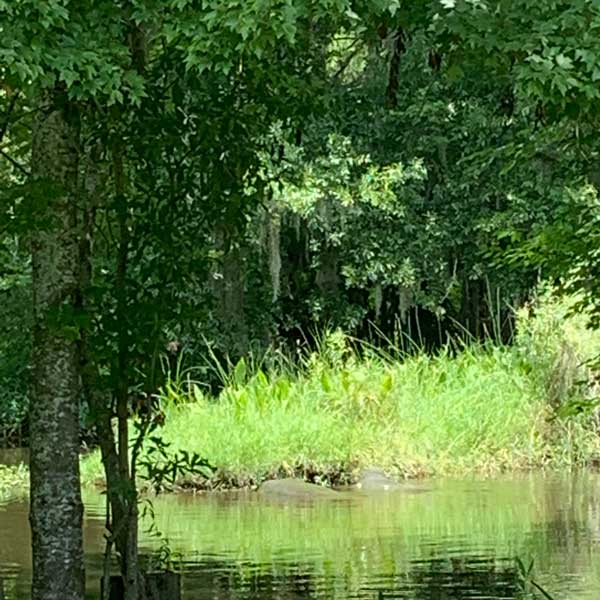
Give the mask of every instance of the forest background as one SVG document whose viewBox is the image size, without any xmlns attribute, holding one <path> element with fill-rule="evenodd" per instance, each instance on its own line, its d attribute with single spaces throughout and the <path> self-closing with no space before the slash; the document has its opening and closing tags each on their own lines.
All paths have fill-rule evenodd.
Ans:
<svg viewBox="0 0 600 600">
<path fill-rule="evenodd" d="M 366 347 L 381 347 L 401 358 L 419 352 L 456 354 L 464 344 L 512 344 L 518 337 L 517 308 L 535 313 L 534 292 L 546 280 L 572 296 L 570 307 L 596 326 L 598 318 L 598 100 L 600 96 L 600 10 L 594 2 L 444 0 L 427 2 L 321 0 L 317 2 L 83 2 L 0 1 L 0 110 L 0 266 L 0 416 L 5 443 L 32 443 L 32 502 L 35 561 L 50 560 L 43 541 L 61 519 L 74 525 L 65 529 L 65 557 L 78 555 L 77 518 L 78 455 L 82 441 L 100 445 L 115 519 L 135 515 L 136 501 L 111 487 L 111 482 L 135 482 L 135 460 L 128 462 L 129 417 L 140 417 L 142 436 L 166 416 L 159 400 L 174 376 L 190 366 L 207 395 L 220 391 L 229 368 L 245 382 L 249 358 L 267 366 L 271 356 L 305 358 L 327 337 L 343 359 L 347 343 L 362 357 Z M 543 331 L 529 349 L 546 350 L 547 386 L 533 388 L 554 391 L 555 373 L 569 373 L 567 394 L 546 396 L 551 410 L 576 397 L 574 412 L 584 413 L 590 431 L 594 412 L 586 410 L 595 375 L 592 351 L 581 360 Z M 52 471 L 65 482 L 63 512 L 42 511 L 48 478 Z M 135 556 L 125 557 L 133 542 L 123 530 L 115 539 L 126 572 Z M 524 369 L 536 373 L 532 352 Z M 340 341 L 323 333 L 340 329 Z"/>
</svg>

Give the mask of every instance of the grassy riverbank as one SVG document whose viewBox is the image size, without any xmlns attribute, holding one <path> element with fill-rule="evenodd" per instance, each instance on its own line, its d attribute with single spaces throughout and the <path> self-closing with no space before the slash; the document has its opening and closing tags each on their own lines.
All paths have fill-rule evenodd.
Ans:
<svg viewBox="0 0 600 600">
<path fill-rule="evenodd" d="M 566 317 L 566 306 L 548 297 L 531 309 L 518 314 L 516 343 L 510 347 L 473 344 L 445 349 L 434 356 L 386 354 L 363 346 L 358 353 L 341 333 L 327 335 L 318 351 L 293 362 L 273 360 L 268 368 L 241 364 L 223 376 L 227 382 L 218 399 L 203 393 L 200 385 L 173 381 L 166 388 L 163 400 L 168 419 L 160 434 L 176 450 L 196 451 L 219 469 L 209 481 L 200 478 L 187 482 L 197 487 L 225 487 L 252 486 L 267 477 L 289 475 L 326 478 L 333 482 L 346 481 L 365 465 L 380 464 L 400 477 L 484 474 L 543 467 L 565 468 L 595 464 L 600 457 L 600 442 L 593 416 L 588 412 L 566 418 L 560 417 L 573 402 L 581 404 L 595 394 L 589 386 L 593 372 L 585 362 L 600 352 L 600 335 L 585 328 L 583 316 Z M 103 475 L 97 452 L 82 459 L 83 482 L 97 482 Z"/>
<path fill-rule="evenodd" d="M 250 486 L 269 476 L 294 474 L 343 481 L 363 465 L 380 464 L 400 476 L 439 476 L 547 467 L 567 467 L 590 464 L 600 456 L 600 444 L 589 414 L 562 420 L 555 415 L 571 403 L 589 397 L 588 367 L 582 364 L 600 349 L 598 335 L 585 329 L 583 317 L 565 318 L 565 306 L 548 298 L 536 307 L 535 318 L 526 309 L 519 314 L 517 341 L 512 347 L 471 344 L 458 350 L 447 348 L 433 357 L 422 354 L 400 357 L 364 348 L 358 354 L 341 334 L 328 335 L 319 350 L 292 367 L 282 360 L 267 370 L 240 364 L 227 375 L 227 385 L 217 399 L 204 394 L 198 386 L 169 385 L 164 397 L 168 417 L 162 435 L 172 449 L 198 453 L 220 469 L 211 481 L 196 480 L 196 486 Z M 100 475 L 99 458 L 93 457 L 84 462 L 83 473 L 88 480 Z"/>
</svg>

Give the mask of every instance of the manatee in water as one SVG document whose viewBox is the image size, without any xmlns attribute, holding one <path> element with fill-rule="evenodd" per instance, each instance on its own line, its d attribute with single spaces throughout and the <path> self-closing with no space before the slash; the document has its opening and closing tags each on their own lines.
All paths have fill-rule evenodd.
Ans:
<svg viewBox="0 0 600 600">
<path fill-rule="evenodd" d="M 386 475 L 383 469 L 376 467 L 369 467 L 362 472 L 359 481 L 354 487 L 359 490 L 367 492 L 376 491 L 393 491 L 409 493 L 417 493 L 429 491 L 429 488 L 405 482 L 403 483 L 393 480 Z"/>
<path fill-rule="evenodd" d="M 337 499 L 342 498 L 344 494 L 322 486 L 305 482 L 304 480 L 293 478 L 284 478 L 286 479 L 269 480 L 264 482 L 259 488 L 259 493 L 268 497 L 300 499 L 324 498 Z"/>
</svg>

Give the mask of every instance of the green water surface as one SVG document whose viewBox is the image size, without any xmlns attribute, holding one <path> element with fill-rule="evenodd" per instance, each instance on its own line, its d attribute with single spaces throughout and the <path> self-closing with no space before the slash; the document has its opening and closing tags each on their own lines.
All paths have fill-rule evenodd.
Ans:
<svg viewBox="0 0 600 600">
<path fill-rule="evenodd" d="M 514 558 L 535 559 L 536 580 L 560 600 L 600 598 L 600 478 L 591 472 L 575 475 L 532 475 L 489 480 L 433 481 L 430 492 L 412 495 L 385 492 L 343 500 L 321 500 L 313 502 L 269 501 L 254 493 L 160 496 L 153 499 L 156 525 L 168 542 L 172 560 L 183 575 L 184 599 L 366 598 L 449 599 L 475 599 L 521 598 Z M 7 600 L 29 598 L 30 554 L 26 504 L 15 502 L 0 506 L 0 576 L 4 578 Z M 89 598 L 97 598 L 102 548 L 104 497 L 91 491 L 85 493 L 86 513 L 85 536 Z M 145 555 L 155 554 L 164 542 L 146 533 L 140 538 Z"/>
</svg>

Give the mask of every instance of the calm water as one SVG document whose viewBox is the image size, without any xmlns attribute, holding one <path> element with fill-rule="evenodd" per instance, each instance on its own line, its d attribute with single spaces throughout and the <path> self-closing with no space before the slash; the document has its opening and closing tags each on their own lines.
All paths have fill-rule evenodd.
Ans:
<svg viewBox="0 0 600 600">
<path fill-rule="evenodd" d="M 268 502 L 254 494 L 160 497 L 154 500 L 157 526 L 169 540 L 173 558 L 183 572 L 184 599 L 362 598 L 451 599 L 502 599 L 519 597 L 513 557 L 535 557 L 536 579 L 560 600 L 600 598 L 600 478 L 592 473 L 572 477 L 536 476 L 479 481 L 434 481 L 432 492 L 416 495 L 385 494 L 348 501 L 321 501 L 310 504 Z M 8 599 L 27 598 L 30 554 L 26 506 L 20 502 L 0 506 L 0 575 L 5 577 Z M 103 497 L 89 492 L 85 497 L 87 514 L 85 538 L 91 599 L 97 586 L 102 538 Z M 146 535 L 142 543 L 147 554 L 157 550 L 161 542 Z"/>
</svg>

